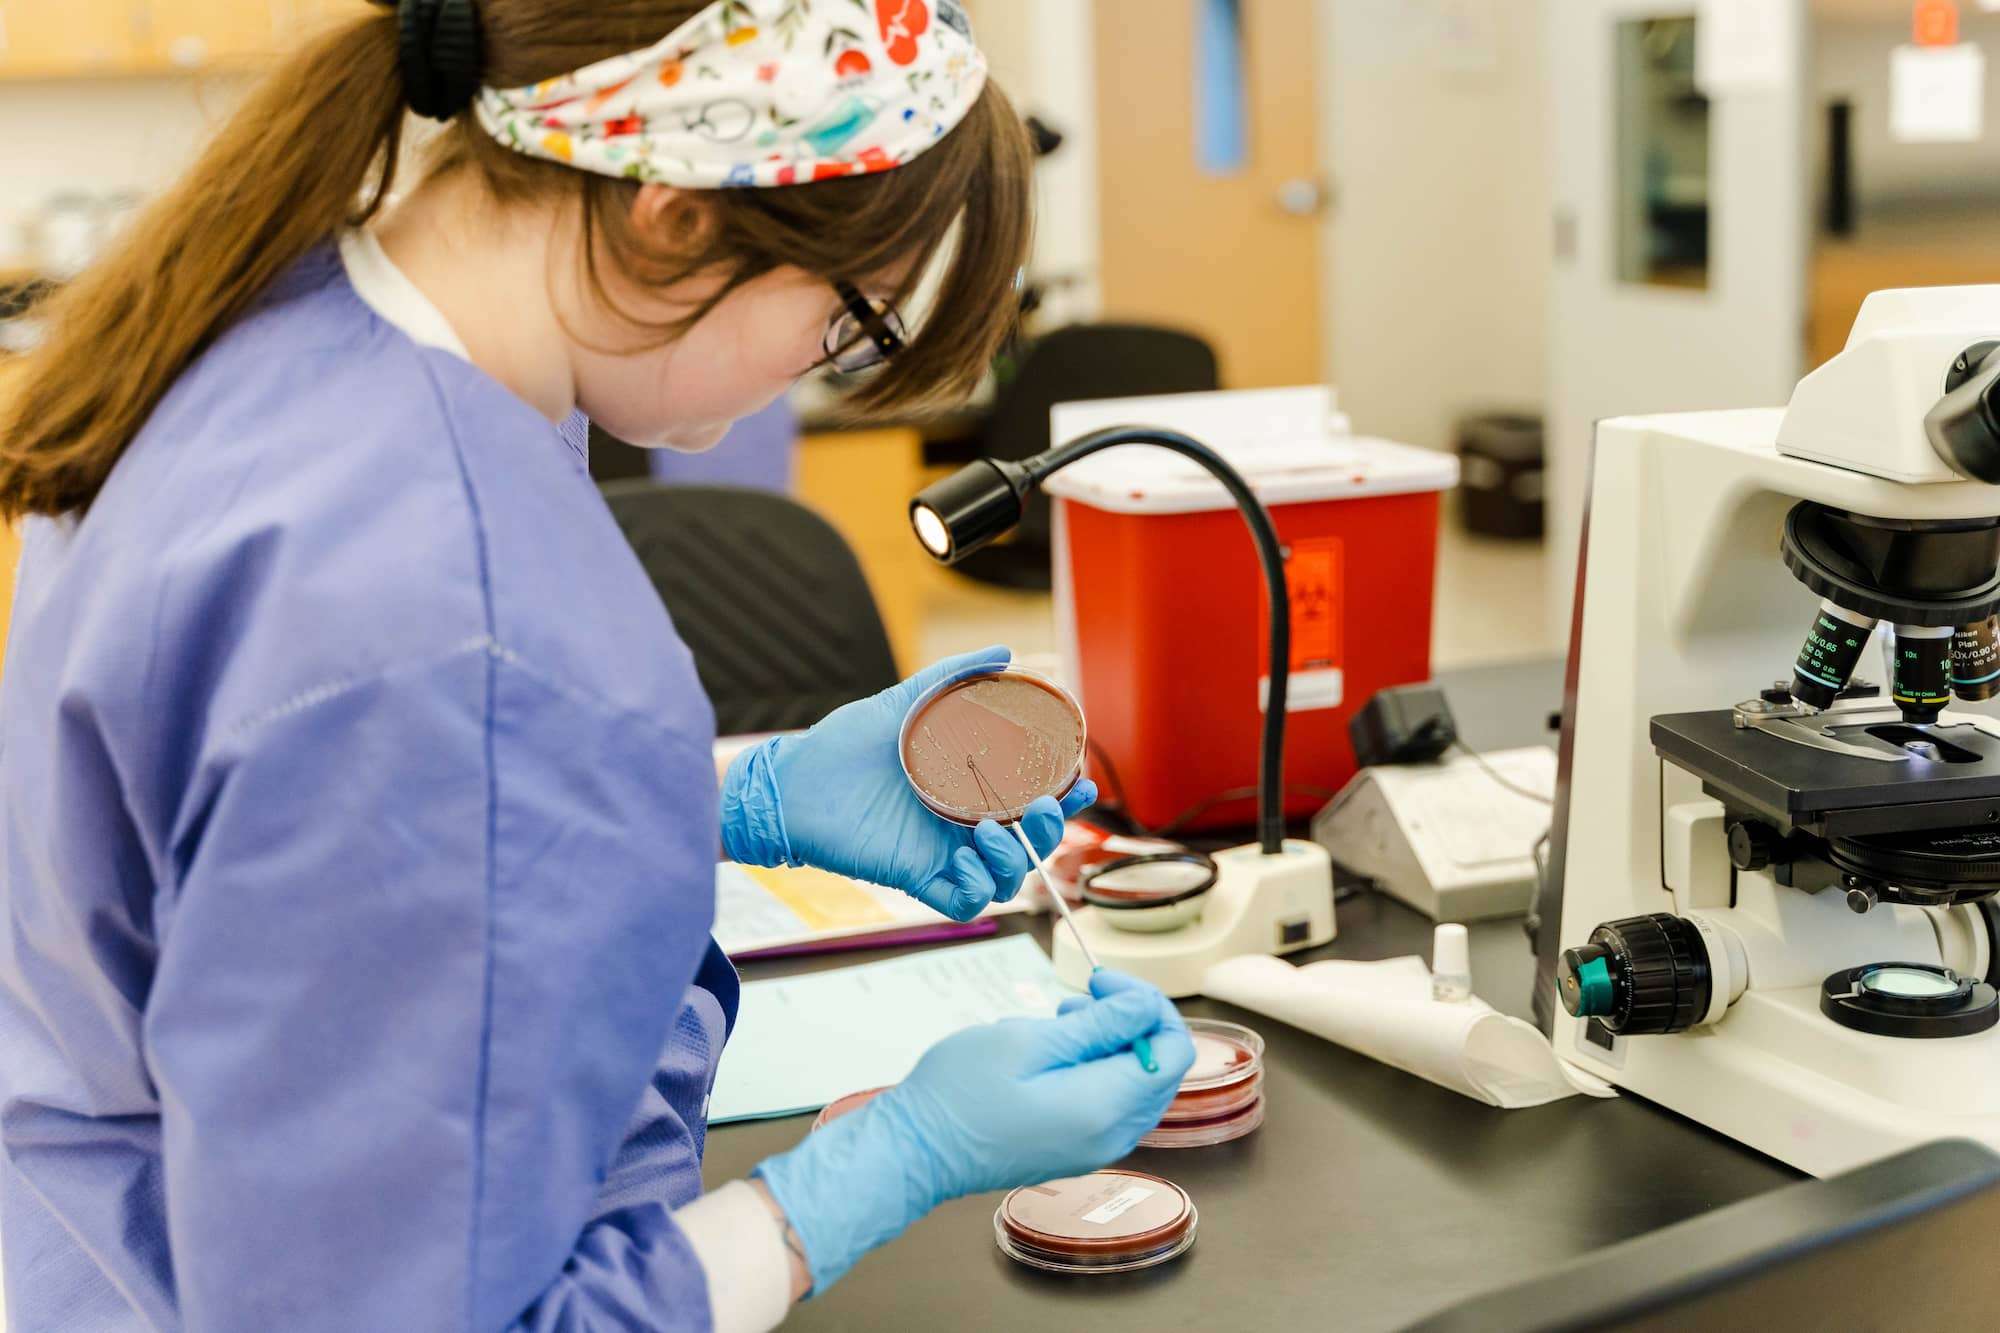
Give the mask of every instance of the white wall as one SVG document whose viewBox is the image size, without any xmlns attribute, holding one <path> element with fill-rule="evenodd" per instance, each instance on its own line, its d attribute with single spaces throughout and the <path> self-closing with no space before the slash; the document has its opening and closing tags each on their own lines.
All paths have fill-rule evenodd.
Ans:
<svg viewBox="0 0 2000 1333">
<path fill-rule="evenodd" d="M 13 257 L 9 224 L 37 211 L 51 195 L 74 190 L 97 194 L 133 190 L 150 193 L 169 181 L 194 156 L 206 131 L 221 121 L 243 85 L 237 80 L 212 76 L 167 76 L 143 78 L 0 82 L 0 266 Z"/>
<path fill-rule="evenodd" d="M 1433 447 L 1447 447 L 1460 414 L 1493 407 L 1538 409 L 1543 402 L 1550 214 L 1540 0 L 1323 0 L 1323 69 L 1329 78 L 1322 138 L 1337 196 L 1330 224 L 1329 358 L 1343 404 L 1361 431 Z"/>
<path fill-rule="evenodd" d="M 980 42 L 992 63 L 994 75 L 1023 114 L 1037 114 L 1068 137 L 1063 148 L 1038 168 L 1038 227 L 1033 269 L 1038 280 L 1064 280 L 1065 286 L 1050 296 L 1049 316 L 1088 320 L 1101 309 L 1101 290 L 1098 284 L 1100 239 L 1096 107 L 1094 11 L 1090 0 L 976 0 L 972 7 Z"/>
</svg>

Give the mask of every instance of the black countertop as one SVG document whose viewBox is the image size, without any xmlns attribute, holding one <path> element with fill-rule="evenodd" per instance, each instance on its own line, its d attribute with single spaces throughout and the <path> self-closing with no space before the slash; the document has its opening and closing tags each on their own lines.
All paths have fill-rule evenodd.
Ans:
<svg viewBox="0 0 2000 1333">
<path fill-rule="evenodd" d="M 1292 1324 L 1358 1330 L 1398 1328 L 1473 1293 L 1521 1278 L 1586 1252 L 1796 1180 L 1788 1169 L 1646 1102 L 1574 1098 L 1535 1110 L 1494 1110 L 1281 1024 L 1201 998 L 1182 1002 L 1185 1013 L 1247 1022 L 1267 1038 L 1267 1123 L 1234 1144 L 1195 1150 L 1140 1150 L 1132 1165 L 1174 1179 L 1192 1193 L 1201 1214 L 1198 1244 L 1185 1258 L 1151 1272 L 1092 1279 L 1047 1276 L 1004 1259 L 993 1243 L 993 1195 L 949 1203 L 861 1265 L 833 1291 L 796 1311 L 788 1329 L 1057 1329 L 1231 1330 Z M 1443 677 L 1467 740 L 1485 749 L 1537 741 L 1561 684 L 1554 664 L 1534 663 Z M 1371 893 L 1341 903 L 1336 942 L 1293 960 L 1429 955 L 1432 923 L 1396 902 Z M 1472 926 L 1475 990 L 1499 1010 L 1527 1019 L 1533 960 L 1518 919 Z M 796 1143 L 809 1123 L 803 1117 L 716 1127 L 708 1138 L 706 1174 L 711 1187 L 744 1175 L 762 1158 Z M 746 981 L 874 960 L 886 951 L 748 965 Z M 1049 921 L 1009 918 L 1002 929 L 1030 931 L 1047 947 Z"/>
</svg>

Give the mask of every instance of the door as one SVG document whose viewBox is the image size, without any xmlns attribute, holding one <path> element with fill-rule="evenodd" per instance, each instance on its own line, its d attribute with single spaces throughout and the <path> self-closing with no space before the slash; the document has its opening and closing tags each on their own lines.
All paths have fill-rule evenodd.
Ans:
<svg viewBox="0 0 2000 1333">
<path fill-rule="evenodd" d="M 1699 22 L 1696 0 L 1551 0 L 1550 47 L 1556 255 L 1551 279 L 1548 459 L 1551 604 L 1560 625 L 1570 616 L 1594 422 L 1609 416 L 1784 404 L 1802 371 L 1807 235 L 1802 0 L 1776 0 L 1790 7 L 1786 49 L 1775 82 L 1727 85 L 1708 98 L 1696 84 L 1694 58 Z"/>
<path fill-rule="evenodd" d="M 1201 334 L 1215 346 L 1227 388 L 1317 384 L 1324 378 L 1321 319 L 1324 190 L 1321 185 L 1315 0 L 1236 0 L 1204 15 L 1209 0 L 1095 0 L 1102 293 L 1106 319 L 1164 324 Z M 1198 148 L 1196 25 L 1232 11 L 1240 25 L 1248 148 L 1240 169 L 1221 173 L 1204 166 Z"/>
</svg>

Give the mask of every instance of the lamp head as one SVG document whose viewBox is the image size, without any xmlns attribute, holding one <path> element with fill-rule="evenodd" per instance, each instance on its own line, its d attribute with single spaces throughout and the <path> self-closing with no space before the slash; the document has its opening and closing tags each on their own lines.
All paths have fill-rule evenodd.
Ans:
<svg viewBox="0 0 2000 1333">
<path fill-rule="evenodd" d="M 919 493 L 910 504 L 910 517 L 916 536 L 927 552 L 942 563 L 953 564 L 1011 530 L 1020 522 L 1033 481 L 1026 467 L 999 460 L 981 459 Z"/>
</svg>

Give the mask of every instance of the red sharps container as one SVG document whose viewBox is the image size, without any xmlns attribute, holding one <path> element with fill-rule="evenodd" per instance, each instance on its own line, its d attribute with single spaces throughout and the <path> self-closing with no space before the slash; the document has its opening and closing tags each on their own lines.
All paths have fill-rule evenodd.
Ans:
<svg viewBox="0 0 2000 1333">
<path fill-rule="evenodd" d="M 1200 828 L 1251 823 L 1263 710 L 1269 672 L 1264 584 L 1248 529 L 1226 490 L 1198 465 L 1163 449 L 1133 445 L 1106 450 L 1058 472 L 1044 484 L 1054 501 L 1054 584 L 1065 669 L 1091 722 L 1091 775 L 1147 827 Z M 1457 482 L 1457 460 L 1446 454 L 1348 434 L 1327 389 L 1184 395 L 1057 406 L 1051 423 L 1058 442 L 1113 425 L 1156 425 L 1183 432 L 1219 451 L 1242 472 L 1270 511 L 1287 554 L 1292 646 L 1286 770 L 1289 816 L 1309 815 L 1356 772 L 1346 724 L 1380 688 L 1428 680 L 1440 495 Z"/>
</svg>

